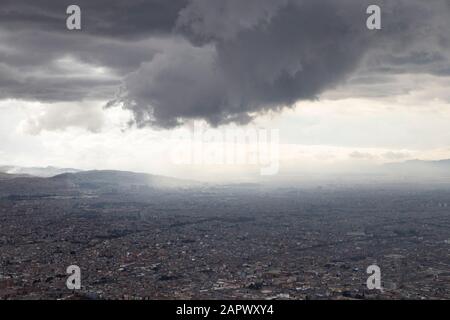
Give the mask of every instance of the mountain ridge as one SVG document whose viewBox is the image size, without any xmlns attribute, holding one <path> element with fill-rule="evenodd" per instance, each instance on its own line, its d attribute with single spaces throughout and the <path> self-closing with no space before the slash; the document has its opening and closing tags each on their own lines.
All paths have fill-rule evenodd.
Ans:
<svg viewBox="0 0 450 320">
<path fill-rule="evenodd" d="M 52 166 L 42 167 L 26 167 L 10 165 L 2 165 L 0 168 L 0 172 L 2 173 L 14 175 L 26 175 L 38 177 L 42 177 L 46 178 L 54 176 L 65 173 L 72 173 L 79 172 L 82 170 L 71 168 L 61 168 Z"/>
<path fill-rule="evenodd" d="M 157 189 L 161 190 L 193 187 L 203 185 L 199 182 L 143 173 L 139 173 L 127 171 L 109 170 L 91 170 L 71 173 L 65 173 L 50 177 L 20 176 L 21 175 L 0 174 L 0 196 L 23 195 L 30 195 L 37 196 L 42 195 L 77 194 L 88 193 L 147 192 Z"/>
</svg>

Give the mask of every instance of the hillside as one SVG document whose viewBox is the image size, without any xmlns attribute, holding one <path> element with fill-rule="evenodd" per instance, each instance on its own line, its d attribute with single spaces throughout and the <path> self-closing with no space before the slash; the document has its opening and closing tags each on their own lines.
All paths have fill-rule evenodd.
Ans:
<svg viewBox="0 0 450 320">
<path fill-rule="evenodd" d="M 2 173 L 0 175 L 0 197 L 31 195 L 35 196 L 50 195 L 75 195 L 87 192 L 103 193 L 130 192 L 147 192 L 153 189 L 181 188 L 201 185 L 199 183 L 161 176 L 139 173 L 119 171 L 104 170 L 106 171 L 87 171 L 72 173 L 65 173 L 50 178 L 32 177 L 24 177 Z"/>
<path fill-rule="evenodd" d="M 67 173 L 72 173 L 79 172 L 81 171 L 76 169 L 70 168 L 59 168 L 50 166 L 44 167 L 31 167 L 9 166 L 0 166 L 0 173 L 5 173 L 19 175 L 26 175 L 38 177 L 52 177 L 60 174 Z"/>
<path fill-rule="evenodd" d="M 445 159 L 443 160 L 432 161 L 416 160 L 411 160 L 403 162 L 395 163 L 389 163 L 384 165 L 383 168 L 389 172 L 393 173 L 402 174 L 406 174 L 414 176 L 434 176 L 439 177 L 446 176 L 450 176 L 450 159 Z"/>
<path fill-rule="evenodd" d="M 74 173 L 67 173 L 55 176 L 50 180 L 57 181 L 65 181 L 71 185 L 83 188 L 90 188 L 97 189 L 103 187 L 119 187 L 124 188 L 144 186 L 158 188 L 167 188 L 191 186 L 198 183 L 190 181 L 154 175 L 124 171 L 104 170 L 95 170 L 91 171 L 85 171 Z"/>
</svg>

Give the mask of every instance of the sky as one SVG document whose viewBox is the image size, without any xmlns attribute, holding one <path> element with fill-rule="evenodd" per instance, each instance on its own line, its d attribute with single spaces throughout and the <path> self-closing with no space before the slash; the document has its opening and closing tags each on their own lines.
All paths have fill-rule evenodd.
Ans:
<svg viewBox="0 0 450 320">
<path fill-rule="evenodd" d="M 450 158 L 450 2 L 446 0 L 398 0 L 394 1 L 368 0 L 225 0 L 149 0 L 109 1 L 2 0 L 0 14 L 0 164 L 27 166 L 53 166 L 86 169 L 120 169 L 189 178 L 220 179 L 261 175 L 265 168 L 272 167 L 270 175 L 333 170 L 347 170 L 385 163 L 415 159 L 433 160 Z M 242 134 L 256 138 L 232 143 L 234 148 L 246 150 L 244 161 L 227 161 L 227 133 Z M 81 8 L 81 30 L 68 30 L 66 8 L 74 3 Z M 366 25 L 368 6 L 373 4 L 381 7 L 381 30 L 369 30 Z M 267 145 L 270 150 L 268 157 L 261 152 Z"/>
</svg>

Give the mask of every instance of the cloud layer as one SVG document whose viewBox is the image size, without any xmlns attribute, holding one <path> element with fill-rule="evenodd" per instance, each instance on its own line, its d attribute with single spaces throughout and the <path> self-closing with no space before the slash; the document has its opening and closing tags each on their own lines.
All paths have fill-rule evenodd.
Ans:
<svg viewBox="0 0 450 320">
<path fill-rule="evenodd" d="M 110 101 L 110 105 L 118 104 L 132 112 L 134 122 L 139 126 L 173 127 L 193 119 L 204 119 L 214 126 L 231 122 L 246 123 L 262 113 L 280 110 L 302 100 L 315 100 L 332 88 L 345 86 L 345 97 L 394 95 L 408 89 L 394 81 L 398 75 L 428 74 L 444 78 L 450 77 L 450 3 L 445 0 L 420 1 L 416 0 L 383 1 L 353 0 L 247 0 L 105 1 L 78 0 L 77 4 L 82 8 L 82 31 L 70 32 L 65 29 L 65 9 L 70 1 L 3 0 L 0 11 L 0 99 L 10 98 L 51 102 L 63 102 L 96 99 Z M 382 7 L 382 31 L 371 31 L 366 28 L 366 7 L 376 3 Z"/>
<path fill-rule="evenodd" d="M 362 19 L 361 10 L 351 10 L 340 13 L 341 8 L 336 1 L 307 2 L 293 1 L 277 2 L 276 6 L 272 1 L 254 2 L 233 1 L 194 1 L 181 12 L 176 29 L 181 32 L 192 42 L 179 47 L 176 51 L 162 53 L 125 79 L 125 93 L 121 101 L 135 112 L 138 124 L 154 124 L 168 127 L 176 125 L 187 119 L 201 118 L 216 126 L 230 121 L 247 123 L 255 114 L 269 110 L 276 110 L 302 99 L 313 99 L 324 90 L 339 82 L 356 67 L 368 45 L 366 25 L 357 23 Z"/>
</svg>

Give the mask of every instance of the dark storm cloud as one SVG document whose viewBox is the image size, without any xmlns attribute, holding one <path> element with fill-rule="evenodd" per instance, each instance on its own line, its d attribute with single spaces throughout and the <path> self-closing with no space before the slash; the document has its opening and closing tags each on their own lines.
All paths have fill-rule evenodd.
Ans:
<svg viewBox="0 0 450 320">
<path fill-rule="evenodd" d="M 173 127 L 190 119 L 204 119 L 214 125 L 230 122 L 246 123 L 262 112 L 288 107 L 300 100 L 315 99 L 331 88 L 362 79 L 371 96 L 378 96 L 377 85 L 389 83 L 390 75 L 410 73 L 426 73 L 447 77 L 449 68 L 449 41 L 450 9 L 447 0 L 420 1 L 416 0 L 382 1 L 356 0 L 169 0 L 97 1 L 3 0 L 0 9 L 0 98 L 19 98 L 31 100 L 60 101 L 101 98 L 119 104 L 133 112 L 135 122 L 139 126 Z M 73 2 L 82 7 L 83 31 L 70 32 L 65 29 L 65 8 Z M 93 75 L 88 72 L 73 75 L 59 65 L 68 58 L 91 67 L 104 67 L 107 75 Z M 382 31 L 369 31 L 366 27 L 366 9 L 369 4 L 379 4 L 383 9 Z M 392 94 L 398 92 L 397 87 L 391 89 Z M 120 93 L 113 99 L 113 92 Z"/>
<path fill-rule="evenodd" d="M 129 0 L 123 1 L 115 0 L 2 0 L 0 8 L 0 28 L 13 30 L 34 29 L 67 32 L 60 26 L 65 26 L 66 17 L 66 9 L 69 5 L 76 4 L 82 9 L 83 17 L 83 31 L 89 34 L 105 36 L 118 37 L 129 40 L 156 34 L 164 34 L 171 31 L 178 17 L 178 12 L 187 5 L 188 0 Z"/>
<path fill-rule="evenodd" d="M 139 71 L 132 74 L 125 79 L 125 93 L 121 101 L 128 108 L 135 112 L 138 125 L 152 124 L 168 127 L 182 123 L 184 119 L 202 118 L 214 125 L 231 122 L 247 123 L 254 115 L 267 110 L 279 109 L 300 99 L 314 99 L 324 90 L 333 86 L 355 69 L 367 48 L 371 36 L 365 25 L 365 7 L 361 2 L 349 1 L 264 1 L 258 0 L 244 1 L 231 0 L 227 1 L 193 1 L 181 13 L 176 28 L 197 46 L 187 45 L 174 52 L 168 52 L 143 65 Z"/>
<path fill-rule="evenodd" d="M 60 0 L 2 0 L 0 7 L 0 98 L 12 98 L 50 102 L 79 100 L 92 98 L 97 99 L 110 99 L 116 91 L 122 77 L 128 73 L 137 69 L 142 62 L 152 59 L 154 55 L 161 50 L 167 50 L 171 40 L 164 39 L 166 35 L 171 33 L 179 12 L 186 4 L 186 0 L 176 0 L 172 1 L 158 0 L 143 1 L 139 0 L 118 1 L 100 0 L 95 1 L 85 0 L 72 1 Z M 68 57 L 95 67 L 106 67 L 109 71 L 110 77 L 99 77 L 88 74 L 75 76 L 72 71 L 55 69 L 55 63 Z M 75 3 L 82 8 L 82 31 L 71 32 L 66 29 L 66 7 Z"/>
<path fill-rule="evenodd" d="M 204 118 L 214 126 L 231 121 L 245 123 L 261 112 L 289 107 L 299 100 L 314 99 L 327 90 L 345 82 L 351 75 L 356 74 L 362 69 L 373 75 L 375 88 L 378 79 L 382 79 L 383 72 L 374 73 L 375 68 L 384 68 L 392 73 L 421 72 L 438 74 L 449 61 L 448 51 L 449 10 L 445 1 L 379 1 L 325 0 L 319 1 L 291 0 L 273 1 L 267 0 L 229 1 L 211 0 L 193 0 L 180 14 L 176 30 L 184 35 L 195 47 L 186 46 L 176 51 L 164 53 L 153 60 L 146 63 L 137 71 L 126 78 L 121 102 L 136 114 L 137 125 L 155 125 L 170 127 L 189 119 Z M 366 8 L 375 2 L 383 8 L 383 31 L 369 31 L 366 27 Z M 367 93 L 371 96 L 379 95 L 369 89 Z M 397 88 L 391 88 L 389 92 L 398 93 Z"/>
<path fill-rule="evenodd" d="M 131 43 L 108 38 L 89 36 L 82 33 L 64 34 L 56 32 L 24 30 L 11 33 L 0 32 L 0 98 L 18 98 L 31 100 L 35 99 L 43 101 L 57 101 L 78 100 L 89 97 L 94 98 L 110 99 L 117 90 L 123 77 L 127 74 L 138 69 L 142 62 L 153 59 L 154 55 L 163 50 L 168 50 L 178 41 L 171 38 L 154 38 L 146 40 L 135 41 Z M 103 76 L 93 75 L 88 72 L 84 75 L 78 64 L 84 64 L 89 68 L 104 67 L 108 74 Z"/>
</svg>

